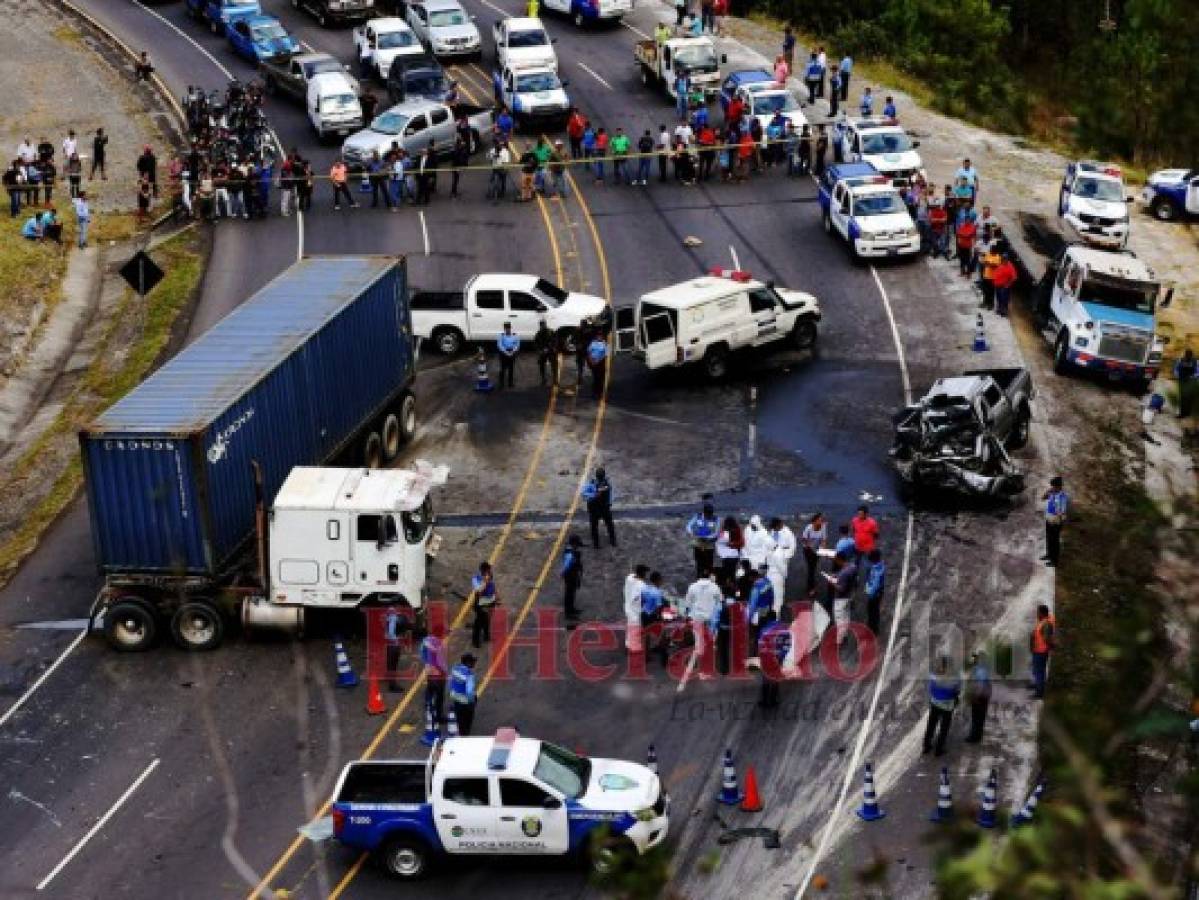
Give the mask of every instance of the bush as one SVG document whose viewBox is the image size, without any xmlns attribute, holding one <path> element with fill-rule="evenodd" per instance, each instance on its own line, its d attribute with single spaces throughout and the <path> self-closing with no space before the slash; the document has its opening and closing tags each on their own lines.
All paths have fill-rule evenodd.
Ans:
<svg viewBox="0 0 1199 900">
<path fill-rule="evenodd" d="M 885 30 L 875 21 L 858 21 L 845 24 L 835 31 L 831 43 L 842 53 L 847 53 L 855 59 L 875 59 L 885 57 L 894 47 Z"/>
</svg>

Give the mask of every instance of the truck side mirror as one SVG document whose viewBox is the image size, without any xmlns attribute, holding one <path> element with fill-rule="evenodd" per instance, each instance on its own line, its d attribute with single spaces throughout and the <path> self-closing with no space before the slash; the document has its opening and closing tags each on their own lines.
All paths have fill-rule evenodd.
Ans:
<svg viewBox="0 0 1199 900">
<path fill-rule="evenodd" d="M 394 583 L 398 582 L 399 574 L 399 565 L 395 563 L 390 563 L 387 568 L 387 578 L 390 583 Z"/>
<path fill-rule="evenodd" d="M 1160 305 L 1162 309 L 1169 307 L 1173 298 L 1175 289 L 1172 287 L 1167 290 L 1163 299 Z"/>
</svg>

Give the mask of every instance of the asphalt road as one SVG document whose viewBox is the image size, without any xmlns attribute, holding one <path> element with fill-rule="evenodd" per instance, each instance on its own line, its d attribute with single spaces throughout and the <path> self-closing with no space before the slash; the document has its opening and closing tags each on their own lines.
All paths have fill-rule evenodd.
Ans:
<svg viewBox="0 0 1199 900">
<path fill-rule="evenodd" d="M 530 635 L 537 611 L 560 605 L 553 560 L 585 462 L 603 461 L 616 483 L 621 547 L 588 554 L 583 604 L 589 618 L 620 620 L 620 582 L 633 562 L 655 564 L 681 591 L 691 565 L 681 526 L 701 492 L 714 492 L 720 511 L 795 516 L 821 508 L 841 522 L 865 494 L 876 498 L 892 573 L 901 569 L 907 519 L 888 468 L 889 414 L 903 399 L 902 379 L 872 270 L 853 266 L 819 226 L 813 183 L 769 173 L 744 185 L 599 187 L 575 173 L 585 195 L 534 207 L 486 204 L 482 176 L 466 181 L 462 200 L 438 196 L 421 223 L 414 211 L 332 211 L 321 188 L 301 230 L 304 253 L 406 253 L 413 284 L 451 289 L 479 270 L 560 273 L 567 285 L 622 300 L 738 258 L 742 269 L 818 295 L 825 313 L 816 352 L 775 355 L 739 369 L 727 383 L 712 387 L 691 376 L 651 377 L 633 361 L 618 362 L 606 405 L 537 387 L 532 360 L 521 361 L 517 391 L 481 398 L 471 394 L 465 363 L 431 365 L 420 379 L 421 432 L 405 457 L 449 461 L 452 480 L 437 498 L 447 542 L 432 579 L 452 596 L 497 542 L 499 582 L 512 616 L 527 610 L 522 634 Z M 8 786 L 1 800 L 0 894 L 28 897 L 135 782 L 138 788 L 41 893 L 65 897 L 244 897 L 270 871 L 269 886 L 303 896 L 391 896 L 396 885 L 336 847 L 289 843 L 324 801 L 341 766 L 376 741 L 376 755 L 423 755 L 413 730 L 420 698 L 387 724 L 366 716 L 362 691 L 335 691 L 328 640 L 318 637 L 303 643 L 232 641 L 214 654 L 190 657 L 167 647 L 136 657 L 116 656 L 97 639 L 84 640 L 0 729 Z M 721 894 L 747 871 L 768 871 L 824 826 L 871 686 L 826 679 L 800 687 L 804 712 L 767 720 L 751 714 L 754 683 L 675 681 L 654 668 L 646 681 L 582 682 L 565 670 L 561 681 L 533 678 L 533 652 L 517 647 L 512 654 L 513 678 L 492 681 L 481 702 L 476 731 L 516 722 L 524 731 L 599 755 L 640 759 L 655 742 L 676 807 L 673 838 L 678 882 L 693 894 Z M 0 596 L 0 670 L 6 709 L 75 638 L 77 631 L 19 628 L 31 622 L 80 619 L 98 590 L 84 504 L 78 502 Z M 549 20 L 572 96 L 594 121 L 635 134 L 673 119 L 667 100 L 642 88 L 631 63 L 632 33 L 626 27 L 580 32 L 564 21 Z M 180 94 L 188 84 L 224 85 L 221 65 L 246 80 L 253 73 L 173 2 L 149 11 L 126 0 L 84 0 L 83 5 L 135 47 L 150 48 L 162 77 Z M 295 259 L 300 240 L 296 218 L 221 223 L 192 331 L 193 338 Z M 740 846 L 713 882 L 697 863 L 715 848 L 711 809 L 719 756 L 728 745 L 757 766 L 785 832 L 783 851 Z M 584 876 L 571 865 L 506 861 L 459 864 L 411 894 L 574 897 L 589 891 Z M 880 269 L 887 292 L 913 304 L 896 310 L 903 334 L 921 336 L 939 286 L 922 263 Z M 316 146 L 300 109 L 272 99 L 269 117 L 285 147 L 300 146 L 323 170 L 335 148 Z M 263 3 L 308 44 L 351 60 L 349 31 L 324 30 L 280 0 Z M 912 721 L 908 683 L 888 684 L 900 734 Z M 929 548 L 945 523 L 935 519 L 917 524 L 917 551 Z M 934 355 L 912 363 L 917 389 L 935 375 Z M 495 7 L 466 0 L 487 39 Z M 628 21 L 648 33 L 657 10 L 646 6 Z M 622 662 L 621 651 L 595 651 L 595 662 Z M 478 91 L 479 73 L 466 67 L 463 84 Z M 558 632 L 555 653 L 562 664 L 566 634 Z M 927 576 L 930 594 L 941 583 L 935 567 Z"/>
</svg>

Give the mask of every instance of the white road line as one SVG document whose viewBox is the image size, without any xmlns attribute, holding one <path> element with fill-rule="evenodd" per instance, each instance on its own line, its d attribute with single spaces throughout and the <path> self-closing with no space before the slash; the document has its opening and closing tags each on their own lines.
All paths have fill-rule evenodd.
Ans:
<svg viewBox="0 0 1199 900">
<path fill-rule="evenodd" d="M 800 900 L 809 888 L 817 867 L 828 847 L 838 816 L 843 808 L 851 786 L 855 782 L 864 751 L 864 746 L 877 710 L 897 639 L 899 623 L 902 617 L 908 581 L 914 523 L 914 514 L 908 511 L 903 559 L 892 623 L 885 651 L 880 664 L 867 716 L 863 720 L 836 803 L 833 807 L 809 866 L 795 895 L 795 900 Z M 871 266 L 871 272 L 881 297 L 890 326 L 901 374 L 905 405 L 911 405 L 911 383 L 905 355 L 890 301 L 875 267 Z"/>
<path fill-rule="evenodd" d="M 622 19 L 621 24 L 626 28 L 638 35 L 647 40 L 652 40 L 653 37 Z"/>
<path fill-rule="evenodd" d="M 576 61 L 577 65 L 589 74 L 605 87 L 609 90 L 614 90 L 611 84 L 608 83 L 605 79 L 584 63 L 580 61 Z"/>
<path fill-rule="evenodd" d="M 729 247 L 734 270 L 740 270 L 739 258 L 735 246 L 730 244 Z"/>
<path fill-rule="evenodd" d="M 0 728 L 4 725 L 27 701 L 62 663 L 78 646 L 86 635 L 86 628 L 78 634 L 70 644 L 33 684 L 0 718 Z"/>
<path fill-rule="evenodd" d="M 418 211 L 418 215 L 421 226 L 424 246 L 424 254 L 427 256 L 431 255 L 431 248 L 428 230 L 424 211 Z"/>
<path fill-rule="evenodd" d="M 687 666 L 679 683 L 676 689 L 676 693 L 682 693 L 695 667 L 699 653 L 696 649 L 689 658 Z"/>
<path fill-rule="evenodd" d="M 235 77 L 222 63 L 192 37 L 158 12 L 145 6 L 140 0 L 130 0 L 130 2 L 158 20 L 184 39 L 203 55 L 227 78 L 231 80 Z M 297 261 L 303 257 L 304 247 L 304 223 L 303 214 L 298 208 L 296 212 L 297 234 Z M 284 156 L 286 152 L 280 139 L 274 130 L 270 128 L 269 132 L 281 156 Z"/>
<path fill-rule="evenodd" d="M 499 13 L 506 18 L 511 17 L 512 13 L 486 0 L 478 0 L 484 5 Z"/>
<path fill-rule="evenodd" d="M 84 847 L 104 826 L 138 788 L 160 763 L 160 759 L 155 758 L 149 765 L 110 808 L 59 863 L 37 886 L 36 890 L 40 892 L 63 870 Z"/>
</svg>

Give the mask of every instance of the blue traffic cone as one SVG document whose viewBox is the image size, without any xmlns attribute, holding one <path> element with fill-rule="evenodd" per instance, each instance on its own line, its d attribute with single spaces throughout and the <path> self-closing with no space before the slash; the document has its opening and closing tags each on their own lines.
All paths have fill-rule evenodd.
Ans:
<svg viewBox="0 0 1199 900">
<path fill-rule="evenodd" d="M 979 313 L 976 320 L 976 328 L 972 348 L 973 352 L 983 352 L 989 350 L 986 334 L 983 316 Z"/>
<path fill-rule="evenodd" d="M 459 727 L 456 713 L 452 706 L 447 714 L 446 731 L 446 738 L 460 737 Z"/>
<path fill-rule="evenodd" d="M 739 788 L 731 749 L 726 749 L 723 762 L 722 777 L 722 785 L 716 799 L 720 803 L 727 805 L 739 805 L 744 798 Z"/>
<path fill-rule="evenodd" d="M 490 379 L 488 365 L 484 354 L 481 349 L 476 357 L 476 361 L 475 366 L 476 370 L 474 391 L 482 393 L 487 393 L 492 391 L 494 386 Z"/>
<path fill-rule="evenodd" d="M 997 770 L 993 768 L 991 772 L 983 793 L 981 804 L 976 821 L 979 826 L 985 828 L 995 828 L 996 822 Z"/>
<path fill-rule="evenodd" d="M 423 745 L 432 747 L 440 738 L 440 723 L 435 721 L 434 712 L 432 705 L 426 705 L 426 715 L 424 732 L 420 740 Z"/>
<path fill-rule="evenodd" d="M 343 688 L 353 688 L 359 684 L 359 679 L 353 671 L 343 644 L 339 638 L 334 640 L 335 659 L 337 674 L 337 686 Z"/>
<path fill-rule="evenodd" d="M 647 768 L 656 775 L 659 771 L 656 749 L 654 745 L 650 744 L 648 748 L 647 757 Z"/>
<path fill-rule="evenodd" d="M 1023 807 L 1011 819 L 1010 823 L 1012 828 L 1018 828 L 1028 824 L 1032 821 L 1042 793 L 1044 789 L 1044 780 L 1039 780 L 1033 791 L 1027 799 Z"/>
<path fill-rule="evenodd" d="M 886 814 L 878 805 L 875 789 L 871 763 L 866 763 L 864 777 L 863 802 L 857 811 L 857 815 L 865 821 L 873 821 L 883 818 Z"/>
<path fill-rule="evenodd" d="M 942 767 L 940 777 L 936 807 L 930 817 L 930 821 L 936 823 L 944 823 L 952 821 L 954 817 L 952 795 L 947 767 Z"/>
</svg>

